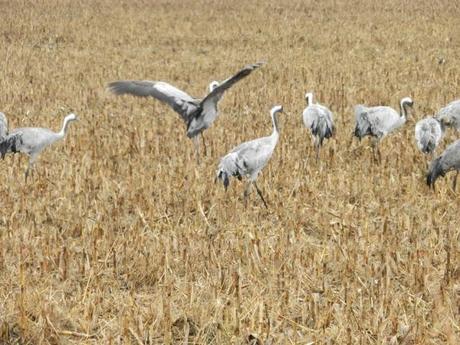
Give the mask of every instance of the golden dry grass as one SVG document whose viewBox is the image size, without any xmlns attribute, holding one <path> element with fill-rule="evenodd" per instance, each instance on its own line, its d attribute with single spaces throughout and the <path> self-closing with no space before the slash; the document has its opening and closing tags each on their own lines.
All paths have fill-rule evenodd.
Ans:
<svg viewBox="0 0 460 345">
<path fill-rule="evenodd" d="M 75 111 L 82 120 L 72 124 L 66 140 L 42 153 L 33 179 L 27 184 L 22 180 L 27 158 L 17 155 L 1 161 L 0 277 L 0 344 L 243 344 L 389 344 L 456 344 L 460 343 L 459 194 L 452 191 L 449 177 L 439 181 L 436 193 L 425 186 L 425 160 L 416 149 L 413 137 L 414 120 L 382 143 L 383 164 L 374 164 L 368 141 L 350 143 L 354 103 L 397 105 L 400 97 L 411 96 L 416 102 L 414 118 L 422 118 L 460 95 L 460 9 L 455 1 L 333 1 L 231 1 L 40 1 L 36 2 L 0 1 L 0 104 L 12 127 L 37 125 L 58 129 L 66 112 Z M 226 78 L 247 63 L 264 60 L 269 63 L 229 91 L 220 104 L 221 116 L 205 134 L 209 150 L 200 166 L 195 165 L 193 147 L 178 116 L 156 100 L 109 96 L 104 85 L 116 79 L 164 79 L 195 95 L 203 95 L 210 80 Z M 246 209 L 242 203 L 242 184 L 233 180 L 227 193 L 213 181 L 218 159 L 236 144 L 271 132 L 269 109 L 280 102 L 288 114 L 281 114 L 282 134 L 274 156 L 258 180 L 270 206 L 267 211 L 254 193 Z M 337 136 L 325 145 L 320 163 L 316 163 L 308 134 L 300 120 L 306 90 L 315 90 L 318 101 L 331 107 L 337 119 Z M 448 135 L 443 145 L 455 139 L 455 133 Z"/>
</svg>

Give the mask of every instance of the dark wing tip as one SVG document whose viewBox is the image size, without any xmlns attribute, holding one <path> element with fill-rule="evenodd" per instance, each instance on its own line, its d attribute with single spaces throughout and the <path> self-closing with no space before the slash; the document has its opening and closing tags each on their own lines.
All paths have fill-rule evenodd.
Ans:
<svg viewBox="0 0 460 345">
<path fill-rule="evenodd" d="M 116 95 L 121 95 L 125 93 L 127 88 L 127 81 L 113 81 L 115 82 L 111 82 L 108 84 L 106 89 L 110 92 Z"/>
<path fill-rule="evenodd" d="M 262 61 L 260 62 L 258 62 L 251 64 L 246 65 L 243 69 L 244 70 L 251 71 L 256 69 L 264 65 L 267 62 Z"/>
</svg>

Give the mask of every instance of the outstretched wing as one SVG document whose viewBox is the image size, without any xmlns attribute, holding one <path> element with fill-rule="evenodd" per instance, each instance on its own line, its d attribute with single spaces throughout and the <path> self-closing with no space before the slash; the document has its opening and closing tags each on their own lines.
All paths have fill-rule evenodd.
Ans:
<svg viewBox="0 0 460 345">
<path fill-rule="evenodd" d="M 247 65 L 234 75 L 229 78 L 225 80 L 221 83 L 215 88 L 202 100 L 201 104 L 204 106 L 206 105 L 204 104 L 216 98 L 217 100 L 221 98 L 224 92 L 236 83 L 249 75 L 256 69 L 262 66 L 265 62 L 257 62 L 259 63 L 251 64 Z"/>
<path fill-rule="evenodd" d="M 256 69 L 263 65 L 263 62 L 247 65 L 234 75 L 221 83 L 208 94 L 201 102 L 198 109 L 188 123 L 187 134 L 189 137 L 193 137 L 205 129 L 208 128 L 217 117 L 218 113 L 217 108 L 217 104 L 226 90 L 228 89 L 236 83 L 249 75 Z"/>
<path fill-rule="evenodd" d="M 1 142 L 0 140 L 0 154 L 2 158 L 3 159 L 7 153 L 12 152 L 14 153 L 19 152 L 19 148 L 22 144 L 22 132 L 18 132 L 6 136 Z"/>
<path fill-rule="evenodd" d="M 127 80 L 123 81 L 116 81 L 108 84 L 108 90 L 116 95 L 129 94 L 141 97 L 153 97 L 169 105 L 181 116 L 183 120 L 187 122 L 190 114 L 194 112 L 197 109 L 198 101 L 183 91 L 165 82 L 157 81 L 146 81 Z"/>
</svg>

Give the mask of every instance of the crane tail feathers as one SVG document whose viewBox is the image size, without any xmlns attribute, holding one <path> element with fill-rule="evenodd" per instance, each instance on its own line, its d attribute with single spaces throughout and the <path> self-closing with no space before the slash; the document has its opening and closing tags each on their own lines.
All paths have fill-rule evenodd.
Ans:
<svg viewBox="0 0 460 345">
<path fill-rule="evenodd" d="M 217 178 L 221 180 L 226 191 L 228 187 L 230 182 L 230 177 L 235 177 L 241 180 L 242 176 L 240 171 L 240 167 L 237 161 L 239 156 L 235 153 L 230 153 L 222 158 L 218 167 L 217 174 Z"/>
<path fill-rule="evenodd" d="M 12 135 L 10 135 L 0 142 L 0 154 L 2 158 L 3 160 L 5 156 L 5 155 L 10 152 L 14 153 L 19 152 L 19 148 L 18 148 L 22 143 L 22 133 L 16 133 Z"/>
<path fill-rule="evenodd" d="M 217 175 L 216 180 L 218 179 L 221 180 L 224 186 L 225 191 L 227 191 L 230 181 L 228 173 L 222 170 L 219 170 Z"/>
</svg>

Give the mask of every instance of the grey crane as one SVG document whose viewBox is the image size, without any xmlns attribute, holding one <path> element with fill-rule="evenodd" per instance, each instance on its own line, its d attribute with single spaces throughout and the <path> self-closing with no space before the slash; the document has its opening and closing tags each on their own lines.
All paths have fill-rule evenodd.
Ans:
<svg viewBox="0 0 460 345">
<path fill-rule="evenodd" d="M 29 161 L 28 166 L 25 172 L 25 178 L 26 182 L 30 171 L 33 167 L 40 153 L 47 147 L 59 140 L 64 138 L 68 129 L 70 122 L 78 120 L 78 118 L 75 114 L 71 113 L 64 118 L 62 129 L 57 133 L 46 128 L 29 127 L 21 128 L 17 128 L 11 131 L 12 134 L 17 133 L 21 133 L 21 138 L 20 143 L 17 143 L 14 151 L 24 153 L 29 156 Z"/>
<path fill-rule="evenodd" d="M 146 80 L 142 81 L 132 80 L 115 81 L 108 84 L 108 90 L 117 95 L 129 94 L 141 97 L 153 97 L 169 105 L 173 110 L 179 114 L 187 126 L 187 136 L 195 141 L 194 142 L 197 159 L 199 163 L 199 144 L 198 135 L 211 126 L 218 116 L 218 103 L 225 91 L 236 83 L 249 75 L 256 69 L 264 64 L 261 62 L 253 64 L 250 64 L 244 67 L 234 75 L 220 83 L 214 80 L 209 86 L 209 93 L 202 99 L 193 97 L 171 85 L 162 81 L 150 81 Z"/>
<path fill-rule="evenodd" d="M 460 131 L 460 100 L 457 100 L 450 103 L 446 106 L 440 109 L 435 116 L 436 120 L 437 119 L 446 126 L 454 128 Z"/>
<path fill-rule="evenodd" d="M 435 150 L 439 144 L 442 138 L 444 130 L 443 124 L 435 118 L 431 117 L 427 117 L 417 122 L 415 128 L 415 135 L 417 146 L 422 153 L 429 154 L 433 154 Z"/>
<path fill-rule="evenodd" d="M 393 108 L 386 106 L 379 106 L 369 107 L 362 105 L 355 105 L 355 116 L 356 122 L 354 134 L 360 140 L 366 136 L 371 136 L 373 139 L 373 143 L 374 149 L 376 149 L 379 161 L 381 160 L 381 155 L 377 144 L 387 135 L 405 124 L 408 116 L 408 107 L 412 107 L 414 103 L 411 98 L 407 97 L 400 100 L 400 113 L 398 114 Z"/>
<path fill-rule="evenodd" d="M 453 170 L 457 171 L 453 181 L 453 189 L 456 189 L 457 178 L 459 173 L 460 167 L 460 140 L 456 140 L 456 141 L 449 145 L 445 150 L 440 156 L 433 160 L 427 174 L 427 183 L 430 187 L 434 189 L 436 180 L 440 176 L 445 176 L 446 173 Z"/>
<path fill-rule="evenodd" d="M 229 184 L 229 180 L 232 176 L 236 177 L 240 180 L 245 176 L 248 180 L 246 187 L 244 191 L 244 201 L 246 205 L 251 185 L 254 185 L 265 207 L 269 208 L 261 192 L 256 183 L 256 180 L 260 172 L 266 165 L 270 159 L 273 153 L 279 138 L 279 131 L 277 114 L 283 111 L 282 105 L 278 105 L 272 108 L 270 112 L 273 126 L 273 130 L 272 135 L 245 142 L 234 148 L 226 155 L 222 157 L 218 166 L 216 180 L 220 179 L 222 182 L 226 191 Z"/>
<path fill-rule="evenodd" d="M 335 130 L 334 125 L 333 114 L 328 108 L 318 103 L 314 104 L 313 101 L 313 92 L 309 92 L 305 94 L 307 102 L 307 106 L 303 112 L 303 120 L 304 124 L 311 132 L 313 138 L 316 155 L 316 160 L 320 159 L 319 158 L 319 152 L 325 138 L 331 138 Z"/>
<path fill-rule="evenodd" d="M 6 117 L 4 113 L 0 112 L 0 153 L 3 159 L 8 152 L 17 152 L 17 146 L 21 145 L 22 141 L 21 136 L 22 138 L 22 132 L 18 132 L 10 134 L 8 128 L 8 122 Z"/>
</svg>

